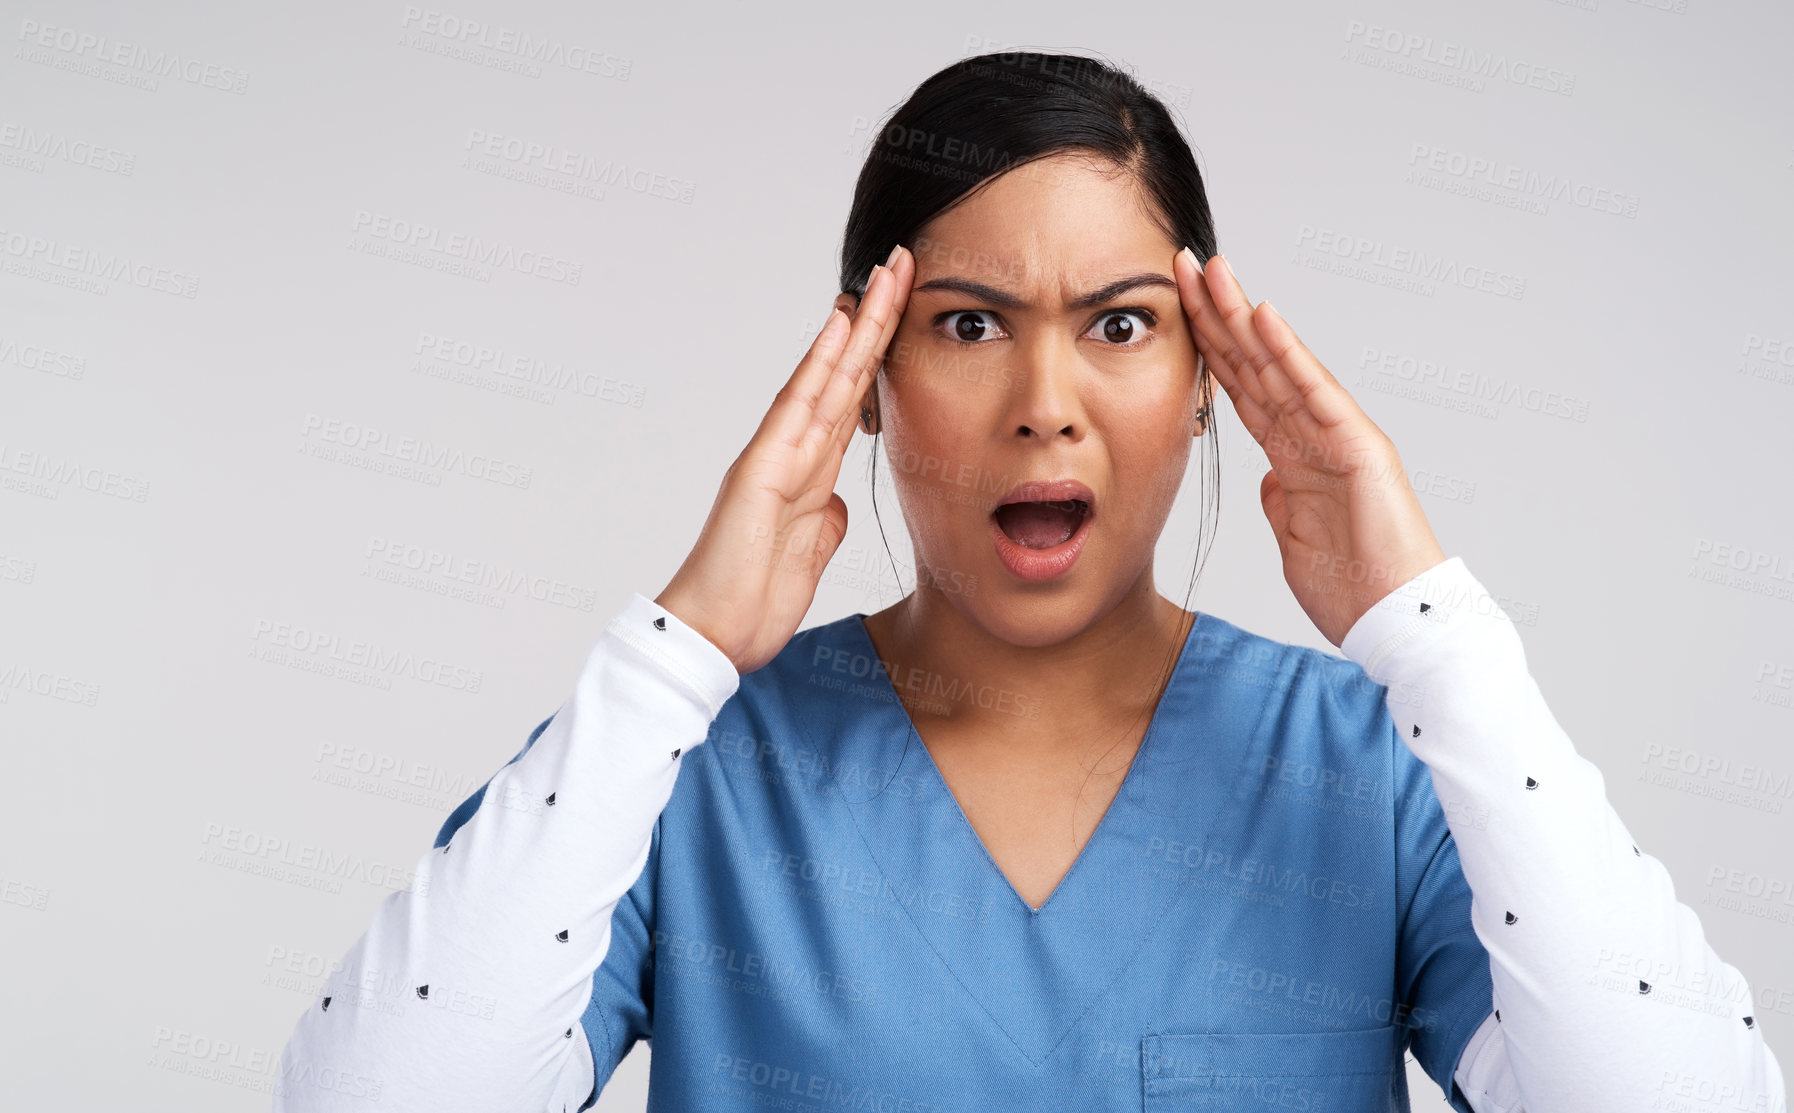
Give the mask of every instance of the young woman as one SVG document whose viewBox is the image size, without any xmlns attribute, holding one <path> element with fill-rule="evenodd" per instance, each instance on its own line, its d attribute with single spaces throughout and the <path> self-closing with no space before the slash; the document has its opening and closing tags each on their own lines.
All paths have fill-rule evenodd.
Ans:
<svg viewBox="0 0 1794 1113">
<path fill-rule="evenodd" d="M 866 162 L 847 223 L 837 307 L 729 471 L 694 550 L 656 599 L 635 595 L 599 637 L 568 700 L 443 827 L 410 892 L 392 894 L 299 1022 L 282 1060 L 277 1110 L 566 1111 L 586 1108 L 636 1040 L 652 1039 L 649 1108 L 723 1110 L 1405 1110 L 1408 1050 L 1458 1111 L 1782 1109 L 1784 1081 L 1755 1021 L 1747 979 L 1714 953 L 1659 862 L 1638 847 L 1543 702 L 1512 625 L 1428 527 L 1395 449 L 1270 305 L 1253 304 L 1221 256 L 1192 153 L 1162 104 L 1125 75 L 1091 58 L 1026 54 L 973 58 L 934 75 L 896 112 Z M 1210 447 L 1215 380 L 1272 463 L 1260 492 L 1291 591 L 1341 657 L 1267 639 L 1159 596 L 1153 554 L 1197 439 Z M 848 522 L 835 479 L 855 429 L 883 438 L 919 568 L 917 590 L 888 609 L 798 630 Z"/>
</svg>

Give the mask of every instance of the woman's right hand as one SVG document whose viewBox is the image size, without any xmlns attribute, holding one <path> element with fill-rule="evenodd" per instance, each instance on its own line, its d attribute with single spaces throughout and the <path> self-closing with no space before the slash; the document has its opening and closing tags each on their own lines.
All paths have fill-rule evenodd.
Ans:
<svg viewBox="0 0 1794 1113">
<path fill-rule="evenodd" d="M 914 257 L 899 245 L 886 266 L 875 266 L 851 321 L 836 307 L 725 477 L 696 544 L 656 602 L 722 650 L 742 675 L 764 666 L 788 643 L 810 606 L 823 571 L 844 536 L 849 519 L 845 501 L 833 490 L 845 452 L 859 421 L 859 407 L 901 318 L 914 273 Z"/>
</svg>

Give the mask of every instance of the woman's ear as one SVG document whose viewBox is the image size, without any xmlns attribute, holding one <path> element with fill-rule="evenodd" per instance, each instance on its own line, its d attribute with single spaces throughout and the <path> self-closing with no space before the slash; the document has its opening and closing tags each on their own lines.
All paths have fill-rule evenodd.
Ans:
<svg viewBox="0 0 1794 1113">
<path fill-rule="evenodd" d="M 875 376 L 861 400 L 859 416 L 859 428 L 870 436 L 880 431 L 880 417 L 877 399 L 877 381 Z"/>
<path fill-rule="evenodd" d="M 1213 391 L 1214 381 L 1207 371 L 1205 358 L 1199 353 L 1197 365 L 1199 406 L 1193 436 L 1200 437 L 1208 430 L 1213 413 L 1214 396 Z"/>
</svg>

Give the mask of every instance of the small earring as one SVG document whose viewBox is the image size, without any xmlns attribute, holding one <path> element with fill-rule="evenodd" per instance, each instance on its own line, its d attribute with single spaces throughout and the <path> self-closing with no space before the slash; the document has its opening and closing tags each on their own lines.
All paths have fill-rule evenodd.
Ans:
<svg viewBox="0 0 1794 1113">
<path fill-rule="evenodd" d="M 872 413 L 870 409 L 863 407 L 861 413 L 862 423 L 868 432 L 871 432 L 872 422 Z"/>
</svg>

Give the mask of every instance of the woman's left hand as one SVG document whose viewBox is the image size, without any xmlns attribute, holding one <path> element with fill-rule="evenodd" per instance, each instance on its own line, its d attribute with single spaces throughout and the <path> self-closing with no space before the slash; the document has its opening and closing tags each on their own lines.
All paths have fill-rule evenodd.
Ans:
<svg viewBox="0 0 1794 1113">
<path fill-rule="evenodd" d="M 1179 252 L 1174 265 L 1184 311 L 1200 355 L 1226 391 L 1245 426 L 1266 453 L 1273 468 L 1260 483 L 1261 502 L 1280 549 L 1285 577 L 1301 607 L 1331 643 L 1338 647 L 1358 618 L 1392 590 L 1446 559 L 1423 512 L 1394 445 L 1265 300 L 1254 309 L 1223 257 L 1213 256 L 1204 270 L 1187 248 Z"/>
</svg>

